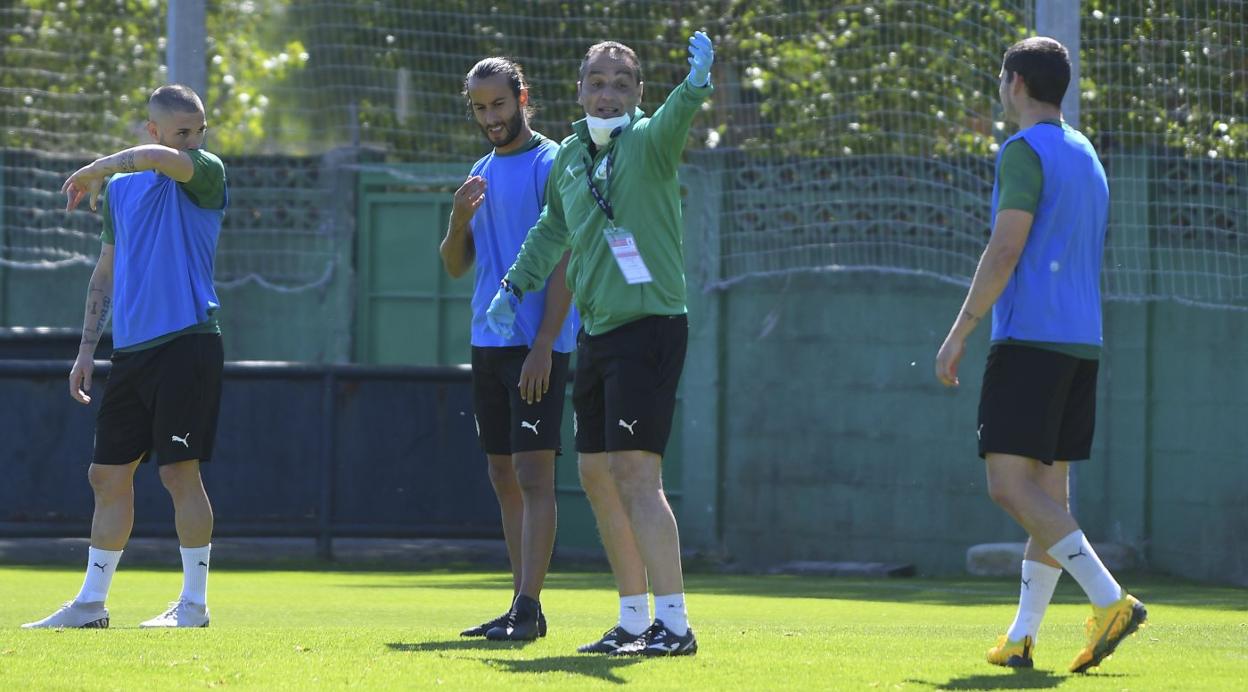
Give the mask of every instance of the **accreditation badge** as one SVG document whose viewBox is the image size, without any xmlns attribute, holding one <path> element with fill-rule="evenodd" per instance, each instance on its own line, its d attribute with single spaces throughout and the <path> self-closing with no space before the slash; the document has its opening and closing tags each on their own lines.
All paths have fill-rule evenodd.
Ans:
<svg viewBox="0 0 1248 692">
<path fill-rule="evenodd" d="M 640 253 L 633 234 L 625 229 L 616 227 L 610 227 L 604 230 L 604 234 L 615 259 L 626 281 L 629 285 L 648 283 L 653 280 L 651 274 Z"/>
</svg>

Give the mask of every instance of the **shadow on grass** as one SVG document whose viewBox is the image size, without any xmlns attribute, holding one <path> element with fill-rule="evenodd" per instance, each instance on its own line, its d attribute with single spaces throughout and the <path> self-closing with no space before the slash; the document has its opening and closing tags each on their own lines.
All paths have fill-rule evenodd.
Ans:
<svg viewBox="0 0 1248 692">
<path fill-rule="evenodd" d="M 1120 673 L 1093 673 L 1073 676 L 1059 675 L 1052 672 L 1032 669 L 1015 669 L 1009 672 L 1001 672 L 996 674 L 986 673 L 953 678 L 943 684 L 924 680 L 910 679 L 905 682 L 926 686 L 940 690 L 994 690 L 1017 689 L 1043 689 L 1054 688 L 1074 678 L 1097 679 L 1127 678 L 1132 676 Z"/>
<path fill-rule="evenodd" d="M 1006 672 L 995 674 L 980 674 L 954 678 L 944 683 L 911 679 L 905 682 L 925 686 L 940 690 L 993 690 L 1016 689 L 1045 689 L 1058 687 L 1067 679 L 1048 671 L 1042 671 L 1031 669 L 1016 669 L 1011 672 Z"/>
<path fill-rule="evenodd" d="M 526 660 L 508 659 L 484 659 L 483 662 L 509 673 L 522 674 L 539 674 L 557 672 L 581 675 L 605 682 L 624 685 L 627 681 L 616 674 L 619 669 L 641 663 L 646 659 L 638 657 L 611 657 L 599 655 L 567 655 Z"/>
<path fill-rule="evenodd" d="M 385 644 L 388 649 L 398 652 L 416 652 L 478 651 L 491 650 L 515 650 L 522 649 L 533 642 L 519 641 L 490 641 L 483 638 L 475 637 L 440 641 L 422 642 L 392 642 Z"/>
<path fill-rule="evenodd" d="M 517 674 L 537 674 L 560 672 L 580 675 L 615 684 L 625 684 L 625 680 L 615 673 L 618 669 L 639 663 L 645 659 L 637 657 L 611 657 L 596 655 L 570 655 L 529 659 L 474 658 L 496 669 Z M 532 642 L 492 642 L 480 639 L 459 639 L 433 642 L 387 642 L 386 647 L 392 651 L 410 653 L 501 650 L 520 649 Z"/>
</svg>

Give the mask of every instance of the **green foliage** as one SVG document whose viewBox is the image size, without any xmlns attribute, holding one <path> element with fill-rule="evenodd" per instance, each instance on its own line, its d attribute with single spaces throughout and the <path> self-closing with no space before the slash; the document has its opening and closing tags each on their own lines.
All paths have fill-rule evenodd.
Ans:
<svg viewBox="0 0 1248 692">
<path fill-rule="evenodd" d="M 773 131 L 762 130 L 742 142 L 747 148 L 777 148 L 789 154 L 989 154 L 994 138 L 989 116 L 995 95 L 997 69 L 1003 49 L 1025 34 L 1025 17 L 996 3 L 929 4 L 888 2 L 830 7 L 828 3 L 754 2 L 741 18 L 741 25 L 753 28 L 739 40 L 742 89 L 756 94 L 760 112 Z M 805 5 L 799 10 L 779 14 L 780 6 Z M 792 27 L 803 27 L 802 33 L 791 33 Z"/>
<path fill-rule="evenodd" d="M 152 90 L 165 82 L 166 3 L 155 0 L 27 0 L 16 7 L 0 10 L 3 26 L 4 70 L 0 72 L 0 109 L 3 114 L 0 146 L 70 153 L 98 153 L 144 141 L 141 127 L 146 118 L 146 99 Z M 208 90 L 204 97 L 214 149 L 226 154 L 252 150 L 266 140 L 265 116 L 274 103 L 267 90 L 296 71 L 306 59 L 306 52 L 297 40 L 280 37 L 271 21 L 289 0 L 222 0 L 208 3 L 207 30 Z"/>
<path fill-rule="evenodd" d="M 1248 154 L 1248 48 L 1244 42 L 1248 4 L 1238 0 L 1149 0 L 1145 2 L 1125 2 L 1118 0 L 1089 0 L 1083 16 L 1083 72 L 1080 86 L 1086 117 L 1081 124 L 1092 136 L 1121 147 L 1161 147 L 1193 157 L 1244 159 Z"/>
<path fill-rule="evenodd" d="M 483 144 L 459 96 L 462 76 L 476 59 L 497 53 L 516 57 L 525 65 L 539 111 L 534 125 L 551 136 L 562 137 L 581 114 L 575 100 L 576 67 L 587 46 L 599 40 L 616 39 L 637 49 L 647 84 L 644 107 L 652 111 L 685 73 L 685 39 L 693 29 L 706 29 L 716 41 L 715 98 L 691 135 L 691 145 L 791 156 L 990 154 L 1001 133 L 994 125 L 996 76 L 1001 54 L 1010 43 L 1029 34 L 1031 2 L 999 0 L 957 3 L 892 0 L 836 4 L 821 0 L 700 0 L 621 2 L 498 0 L 487 5 L 468 0 L 340 2 L 325 0 L 224 0 L 208 3 L 209 117 L 215 147 L 225 153 L 256 152 L 309 153 L 352 142 L 378 148 L 395 160 L 462 160 L 479 153 Z M 1198 157 L 1245 158 L 1248 138 L 1248 54 L 1243 42 L 1245 3 L 1240 0 L 1088 0 L 1083 17 L 1082 125 L 1099 144 L 1162 147 Z M 4 69 L 0 76 L 0 146 L 61 151 L 97 150 L 135 141 L 146 94 L 163 80 L 165 4 L 156 0 L 29 0 L 0 11 Z"/>
<path fill-rule="evenodd" d="M 153 86 L 163 55 L 154 38 L 160 36 L 163 17 L 152 0 L 120 0 L 114 3 L 58 2 L 51 0 L 31 0 L 1 12 L 4 20 L 4 68 L 0 73 L 0 108 L 4 121 L 0 136 L 2 146 L 72 152 L 92 149 L 100 134 L 106 137 L 107 146 L 116 146 L 136 139 L 136 114 Z"/>
<path fill-rule="evenodd" d="M 274 111 L 283 107 L 283 99 L 274 95 L 274 91 L 302 70 L 310 57 L 302 42 L 280 29 L 288 0 L 230 0 L 225 2 L 211 2 L 206 20 L 208 67 L 208 99 L 205 105 L 212 130 L 212 147 L 223 153 L 275 153 L 281 149 L 273 139 L 280 127 L 273 127 L 280 122 Z"/>
<path fill-rule="evenodd" d="M 287 29 L 302 40 L 312 56 L 307 69 L 289 83 L 301 95 L 309 130 L 340 143 L 353 142 L 379 147 L 396 160 L 462 160 L 480 155 L 484 141 L 469 117 L 461 92 L 464 75 L 478 59 L 495 54 L 513 57 L 523 64 L 538 111 L 534 127 L 558 139 L 570 133 L 569 123 L 583 115 L 575 102 L 576 70 L 588 45 L 608 38 L 626 43 L 639 51 L 648 85 L 646 104 L 652 110 L 685 73 L 684 52 L 687 31 L 671 21 L 673 4 L 656 2 L 598 3 L 544 2 L 534 12 L 534 3 L 503 0 L 486 7 L 466 0 L 414 3 L 391 0 L 369 3 L 301 2 L 291 7 Z M 678 70 L 663 62 L 672 49 L 680 50 Z M 407 102 L 400 104 L 400 83 L 405 83 Z"/>
<path fill-rule="evenodd" d="M 647 86 L 645 106 L 652 110 L 685 74 L 685 37 L 696 28 L 708 30 L 716 41 L 715 98 L 695 128 L 691 145 L 742 149 L 769 156 L 918 155 L 989 155 L 1001 133 L 994 124 L 997 70 L 1005 47 L 1030 34 L 1030 2 L 994 0 L 964 3 L 902 2 L 829 3 L 822 0 L 744 0 L 608 3 L 550 2 L 495 1 L 487 10 L 472 2 L 409 3 L 387 0 L 369 3 L 302 2 L 290 11 L 289 32 L 303 40 L 313 58 L 309 69 L 294 77 L 298 92 L 308 97 L 310 131 L 375 145 L 397 159 L 463 159 L 480 151 L 481 140 L 465 116 L 459 94 L 463 72 L 479 57 L 498 53 L 517 57 L 525 64 L 540 111 L 534 125 L 555 137 L 567 135 L 569 121 L 581 116 L 575 101 L 575 68 L 587 45 L 609 38 L 634 46 L 642 59 Z M 1196 155 L 1243 156 L 1244 113 L 1244 46 L 1232 40 L 1243 23 L 1242 2 L 1098 0 L 1090 4 L 1084 20 L 1083 126 L 1091 133 L 1112 133 L 1137 145 L 1148 141 Z M 411 89 L 404 119 L 394 97 L 402 69 Z M 344 122 L 358 122 L 358 128 L 344 133 Z"/>
</svg>

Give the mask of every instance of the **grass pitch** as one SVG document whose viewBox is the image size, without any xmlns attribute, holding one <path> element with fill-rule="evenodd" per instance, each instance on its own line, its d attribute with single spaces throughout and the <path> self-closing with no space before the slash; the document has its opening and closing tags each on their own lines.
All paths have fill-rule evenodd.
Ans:
<svg viewBox="0 0 1248 692">
<path fill-rule="evenodd" d="M 615 622 L 617 603 L 608 574 L 553 574 L 542 599 L 550 625 L 549 637 L 525 645 L 458 638 L 458 631 L 503 612 L 510 597 L 510 577 L 494 573 L 328 571 L 318 568 L 275 571 L 214 571 L 210 583 L 211 628 L 199 630 L 138 630 L 137 623 L 160 612 L 179 589 L 179 572 L 124 568 L 115 577 L 109 604 L 113 626 L 108 630 L 22 631 L 18 624 L 43 617 L 76 592 L 82 576 L 78 569 L 0 567 L 0 690 L 328 689 L 614 689 L 626 684 L 646 689 L 719 690 L 808 689 L 1091 689 L 1106 690 L 1245 689 L 1248 685 L 1248 591 L 1157 579 L 1127 579 L 1130 588 L 1149 608 L 1150 622 L 1091 675 L 1069 675 L 1067 666 L 1082 644 L 1082 622 L 1090 611 L 1076 585 L 1065 578 L 1039 636 L 1035 670 L 1017 672 L 986 665 L 982 655 L 1012 619 L 1017 584 L 1006 580 L 930 579 L 869 581 L 801 577 L 692 575 L 687 582 L 692 622 L 701 647 L 697 656 L 675 659 L 619 659 L 575 654 L 575 646 L 594 639 Z"/>
</svg>

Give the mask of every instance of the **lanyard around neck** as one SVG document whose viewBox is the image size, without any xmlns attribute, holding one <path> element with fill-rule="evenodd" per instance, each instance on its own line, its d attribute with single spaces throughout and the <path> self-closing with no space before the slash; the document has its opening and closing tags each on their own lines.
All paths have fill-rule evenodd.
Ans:
<svg viewBox="0 0 1248 692">
<path fill-rule="evenodd" d="M 592 158 L 590 164 L 586 166 L 586 172 L 588 187 L 598 206 L 604 213 L 610 222 L 614 225 L 614 218 L 613 207 L 596 185 L 593 180 Z M 609 183 L 613 167 L 613 157 L 614 151 L 608 152 L 603 164 L 604 172 L 604 189 L 609 190 Z"/>
</svg>

